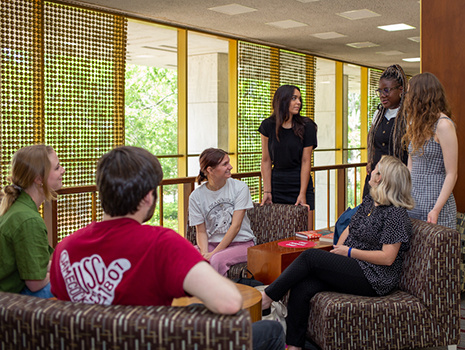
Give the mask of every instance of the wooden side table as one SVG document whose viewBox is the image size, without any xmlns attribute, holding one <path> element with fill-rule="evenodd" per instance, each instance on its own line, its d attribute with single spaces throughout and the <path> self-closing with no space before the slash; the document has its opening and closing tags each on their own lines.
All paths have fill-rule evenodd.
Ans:
<svg viewBox="0 0 465 350">
<path fill-rule="evenodd" d="M 291 248 L 279 246 L 278 243 L 282 241 L 296 240 L 295 236 L 288 238 L 266 243 L 248 248 L 247 267 L 249 271 L 253 274 L 255 278 L 266 285 L 272 283 L 305 249 L 321 249 L 329 251 L 333 247 L 331 243 L 321 242 L 315 239 L 316 246 L 309 248 Z"/>
<path fill-rule="evenodd" d="M 236 284 L 243 298 L 243 305 L 242 309 L 249 310 L 251 316 L 252 322 L 255 322 L 261 320 L 262 311 L 261 306 L 261 293 L 256 289 L 250 286 L 245 285 L 241 284 Z M 177 298 L 172 301 L 172 306 L 185 306 L 196 303 L 202 303 L 198 298 L 194 297 L 183 297 L 181 298 Z"/>
</svg>

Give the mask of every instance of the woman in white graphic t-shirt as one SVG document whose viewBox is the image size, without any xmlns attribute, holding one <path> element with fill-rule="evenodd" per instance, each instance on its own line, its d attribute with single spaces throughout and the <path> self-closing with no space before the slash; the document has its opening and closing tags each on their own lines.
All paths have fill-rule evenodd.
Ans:
<svg viewBox="0 0 465 350">
<path fill-rule="evenodd" d="M 225 151 L 214 148 L 210 148 L 203 151 L 199 158 L 200 170 L 197 180 L 200 186 L 191 193 L 189 200 L 189 224 L 196 227 L 196 239 L 198 248 L 205 259 L 209 260 L 211 265 L 221 274 L 225 276 L 232 265 L 247 261 L 247 248 L 254 245 L 254 237 L 246 211 L 253 206 L 248 186 L 243 182 L 231 178 L 231 166 L 229 157 Z"/>
</svg>

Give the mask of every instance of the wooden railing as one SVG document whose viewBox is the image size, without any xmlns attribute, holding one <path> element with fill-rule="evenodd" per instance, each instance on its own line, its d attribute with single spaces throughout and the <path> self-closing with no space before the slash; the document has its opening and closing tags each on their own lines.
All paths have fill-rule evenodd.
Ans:
<svg viewBox="0 0 465 350">
<path fill-rule="evenodd" d="M 354 164 L 347 164 L 313 167 L 312 172 L 315 187 L 317 186 L 315 173 L 326 172 L 327 176 L 326 184 L 327 190 L 326 196 L 327 202 L 327 227 L 329 227 L 331 219 L 329 215 L 331 211 L 331 184 L 330 179 L 331 171 L 335 171 L 335 196 L 336 200 L 335 205 L 335 210 L 337 217 L 344 211 L 347 206 L 346 192 L 348 180 L 347 182 L 346 170 L 352 168 L 356 169 L 361 167 L 363 175 L 366 163 L 358 163 Z M 178 217 L 179 223 L 179 233 L 184 235 L 184 231 L 187 226 L 187 215 L 188 197 L 195 187 L 195 177 L 185 177 L 183 178 L 175 178 L 162 180 L 158 190 L 159 198 L 159 219 L 160 225 L 163 225 L 163 192 L 164 186 L 176 185 L 181 186 L 178 199 L 183 203 L 182 217 Z M 58 207 L 56 201 L 44 202 L 44 219 L 48 229 L 50 243 L 54 248 L 58 242 Z M 73 194 L 86 193 L 91 193 L 91 217 L 92 221 L 97 221 L 97 189 L 95 185 L 90 186 L 70 187 L 60 189 L 57 195 L 62 196 Z M 234 173 L 231 177 L 239 179 L 258 177 L 260 185 L 262 183 L 261 172 Z M 357 182 L 361 180 L 357 178 L 357 171 L 354 171 L 354 196 L 355 204 L 361 203 L 361 198 L 357 196 L 358 192 L 357 187 Z M 259 186 L 259 198 L 262 198 L 262 193 L 261 186 Z M 363 188 L 363 182 L 359 185 Z M 318 198 L 315 198 L 315 202 L 318 202 Z"/>
</svg>

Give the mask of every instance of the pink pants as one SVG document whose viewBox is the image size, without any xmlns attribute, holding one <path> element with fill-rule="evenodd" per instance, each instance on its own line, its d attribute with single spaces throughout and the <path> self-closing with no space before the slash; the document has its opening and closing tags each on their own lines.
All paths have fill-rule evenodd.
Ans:
<svg viewBox="0 0 465 350">
<path fill-rule="evenodd" d="M 210 261 L 211 266 L 223 276 L 227 276 L 227 273 L 231 266 L 239 263 L 247 261 L 247 248 L 255 245 L 254 244 L 253 240 L 245 242 L 233 242 L 225 249 L 211 256 Z M 210 252 L 214 250 L 219 243 L 208 243 L 208 251 Z"/>
</svg>

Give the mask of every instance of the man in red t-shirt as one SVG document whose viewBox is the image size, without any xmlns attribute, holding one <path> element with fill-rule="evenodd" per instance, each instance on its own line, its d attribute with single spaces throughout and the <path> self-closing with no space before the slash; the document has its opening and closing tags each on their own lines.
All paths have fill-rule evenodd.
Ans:
<svg viewBox="0 0 465 350">
<path fill-rule="evenodd" d="M 210 311 L 222 314 L 234 314 L 242 308 L 242 296 L 234 284 L 226 278 L 218 274 L 189 242 L 172 230 L 143 224 L 153 216 L 157 198 L 157 188 L 163 176 L 161 167 L 156 157 L 146 150 L 137 147 L 123 146 L 114 149 L 102 157 L 98 164 L 96 174 L 97 189 L 104 213 L 102 222 L 95 222 L 67 237 L 55 247 L 50 273 L 51 291 L 58 299 L 86 303 L 136 305 L 170 305 L 174 298 L 190 295 L 198 297 Z M 254 349 L 284 349 L 284 335 L 280 323 L 272 321 L 262 321 L 253 324 L 253 339 Z"/>
</svg>

